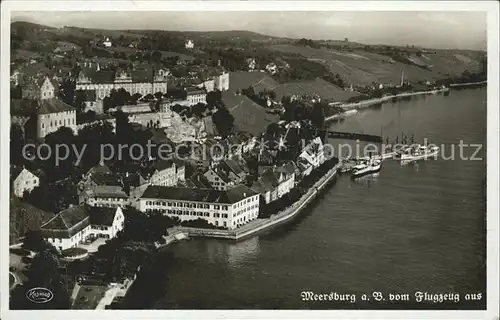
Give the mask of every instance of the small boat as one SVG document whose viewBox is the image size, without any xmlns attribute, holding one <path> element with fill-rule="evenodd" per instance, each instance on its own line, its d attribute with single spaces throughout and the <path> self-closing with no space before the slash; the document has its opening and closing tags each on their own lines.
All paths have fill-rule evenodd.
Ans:
<svg viewBox="0 0 500 320">
<path fill-rule="evenodd" d="M 351 178 L 354 179 L 367 175 L 376 173 L 380 171 L 382 165 L 382 161 L 372 158 L 366 163 L 358 164 L 352 168 Z"/>
<path fill-rule="evenodd" d="M 412 147 L 408 148 L 405 149 L 400 158 L 402 162 L 408 162 L 426 159 L 437 156 L 439 152 L 439 147 L 435 146 L 417 145 Z"/>
</svg>

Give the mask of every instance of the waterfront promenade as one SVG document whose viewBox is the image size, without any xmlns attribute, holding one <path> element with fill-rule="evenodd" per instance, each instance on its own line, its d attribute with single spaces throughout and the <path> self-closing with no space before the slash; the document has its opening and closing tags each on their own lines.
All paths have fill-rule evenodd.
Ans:
<svg viewBox="0 0 500 320">
<path fill-rule="evenodd" d="M 297 201 L 282 211 L 272 215 L 270 218 L 258 219 L 252 221 L 241 227 L 231 230 L 206 229 L 186 227 L 174 227 L 168 230 L 169 234 L 181 232 L 190 237 L 200 236 L 224 239 L 239 240 L 283 223 L 293 218 L 313 200 L 314 200 L 318 193 L 326 187 L 336 176 L 341 165 L 341 161 L 331 169 L 319 180 Z"/>
</svg>

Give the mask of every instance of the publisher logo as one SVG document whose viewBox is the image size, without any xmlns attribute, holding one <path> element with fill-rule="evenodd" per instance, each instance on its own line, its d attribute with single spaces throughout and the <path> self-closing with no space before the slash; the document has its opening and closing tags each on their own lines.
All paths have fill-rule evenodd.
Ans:
<svg viewBox="0 0 500 320">
<path fill-rule="evenodd" d="M 26 294 L 27 299 L 35 303 L 46 303 L 52 300 L 54 296 L 52 292 L 48 289 L 40 287 L 36 287 L 29 290 Z"/>
</svg>

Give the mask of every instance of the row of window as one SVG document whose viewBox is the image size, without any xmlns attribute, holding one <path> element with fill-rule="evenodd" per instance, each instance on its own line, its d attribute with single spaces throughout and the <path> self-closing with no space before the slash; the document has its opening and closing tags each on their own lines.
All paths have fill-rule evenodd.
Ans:
<svg viewBox="0 0 500 320">
<path fill-rule="evenodd" d="M 57 120 L 54 122 L 51 121 L 49 126 L 50 128 L 59 126 L 64 125 L 64 126 L 73 124 L 74 126 L 75 122 L 75 120 L 74 118 L 72 119 L 64 119 L 64 121 L 59 120 L 59 124 Z M 41 128 L 44 128 L 44 124 L 45 125 L 42 121 Z"/>
<path fill-rule="evenodd" d="M 259 206 L 257 205 L 253 205 L 248 207 L 238 211 L 239 212 L 236 212 L 235 216 L 238 216 L 246 212 L 256 208 Z"/>
<path fill-rule="evenodd" d="M 176 202 L 154 201 L 146 201 L 146 205 L 166 206 L 173 207 L 197 208 L 201 208 L 208 209 L 212 208 L 216 210 L 220 210 L 221 209 L 225 211 L 227 211 L 229 206 L 225 205 L 215 205 L 203 204 L 199 203 L 197 204 L 193 203 L 181 202 Z"/>
<path fill-rule="evenodd" d="M 154 212 L 170 214 L 175 215 L 179 215 L 203 217 L 224 218 L 228 218 L 228 214 L 212 213 L 212 215 L 208 212 L 189 211 L 185 210 L 168 210 L 162 209 L 164 210 L 154 209 L 147 209 L 146 212 L 150 212 L 150 213 Z"/>
</svg>

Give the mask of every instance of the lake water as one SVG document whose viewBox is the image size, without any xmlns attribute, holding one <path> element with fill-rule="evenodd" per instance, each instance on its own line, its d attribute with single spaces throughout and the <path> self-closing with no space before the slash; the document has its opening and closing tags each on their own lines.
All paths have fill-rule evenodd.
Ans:
<svg viewBox="0 0 500 320">
<path fill-rule="evenodd" d="M 402 166 L 397 162 L 385 162 L 379 175 L 352 182 L 348 176 L 342 176 L 295 220 L 278 228 L 237 243 L 210 239 L 194 239 L 173 244 L 164 251 L 150 277 L 141 279 L 127 297 L 129 307 L 155 309 L 227 309 L 272 309 L 431 308 L 484 309 L 486 284 L 486 212 L 486 88 L 451 92 L 449 96 L 438 95 L 415 97 L 411 100 L 385 104 L 379 109 L 369 109 L 331 126 L 333 130 L 377 134 L 394 137 L 403 132 L 414 135 L 418 143 L 426 136 L 432 144 L 444 144 L 445 156 L 449 156 L 453 143 L 485 144 L 475 157 L 482 157 L 483 161 L 461 160 L 431 160 L 412 165 Z M 460 301 L 445 303 L 416 303 L 414 295 L 416 291 L 432 293 L 460 293 Z M 311 302 L 301 300 L 301 291 L 320 293 L 356 294 L 356 301 L 326 301 Z M 388 302 L 390 293 L 409 294 L 411 301 L 395 303 Z M 385 301 L 376 301 L 373 292 L 382 292 Z M 464 149 L 464 156 L 472 156 L 476 147 Z M 369 301 L 361 301 L 362 294 L 367 294 Z"/>
</svg>

